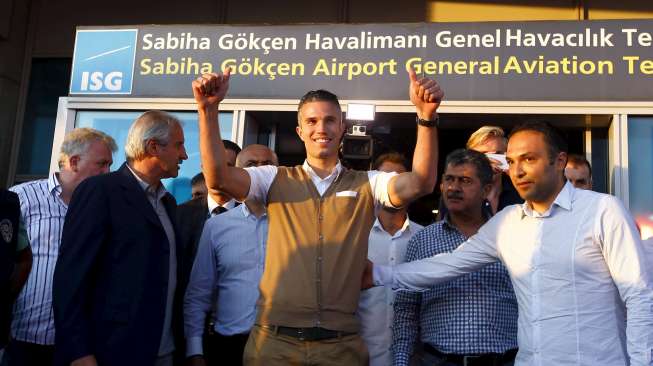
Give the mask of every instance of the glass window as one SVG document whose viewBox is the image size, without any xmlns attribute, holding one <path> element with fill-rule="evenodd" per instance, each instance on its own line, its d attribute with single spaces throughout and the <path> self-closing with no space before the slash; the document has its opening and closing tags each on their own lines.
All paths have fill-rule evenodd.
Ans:
<svg viewBox="0 0 653 366">
<path fill-rule="evenodd" d="M 179 204 L 190 199 L 191 195 L 190 181 L 193 176 L 200 172 L 199 135 L 196 112 L 170 112 L 182 122 L 184 132 L 185 146 L 188 158 L 181 166 L 178 177 L 163 180 L 163 184 L 170 193 L 174 195 Z M 91 127 L 107 133 L 115 139 L 119 149 L 113 156 L 114 162 L 110 170 L 117 170 L 125 161 L 124 147 L 130 125 L 144 111 L 78 111 L 76 115 L 76 127 Z M 232 127 L 233 113 L 229 112 L 219 113 L 220 130 L 221 136 L 225 139 L 232 140 Z"/>
<path fill-rule="evenodd" d="M 653 143 L 653 117 L 649 116 L 629 116 L 628 121 L 628 146 L 629 208 L 639 226 L 643 240 L 653 236 L 653 191 L 650 186 L 653 181 Z"/>
<path fill-rule="evenodd" d="M 71 69 L 71 58 L 34 58 L 32 62 L 29 86 L 20 143 L 16 174 L 20 176 L 39 176 L 46 177 L 49 169 L 56 118 L 58 102 L 59 97 L 67 95 Z"/>
</svg>

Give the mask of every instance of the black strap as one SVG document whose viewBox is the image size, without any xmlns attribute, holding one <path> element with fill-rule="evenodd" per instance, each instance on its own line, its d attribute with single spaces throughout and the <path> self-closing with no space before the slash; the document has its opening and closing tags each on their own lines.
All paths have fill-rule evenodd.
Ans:
<svg viewBox="0 0 653 366">
<path fill-rule="evenodd" d="M 467 357 L 467 365 L 481 365 L 486 366 L 499 365 L 514 360 L 517 353 L 517 349 L 513 349 L 509 350 L 504 353 L 490 353 L 474 355 L 446 354 L 441 352 L 429 344 L 424 343 L 423 347 L 424 351 L 446 361 L 459 365 L 464 365 Z"/>
</svg>

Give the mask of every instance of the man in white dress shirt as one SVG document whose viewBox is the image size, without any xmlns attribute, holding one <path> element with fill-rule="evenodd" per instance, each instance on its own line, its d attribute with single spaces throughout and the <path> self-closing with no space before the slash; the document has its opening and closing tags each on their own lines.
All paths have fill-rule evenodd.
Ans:
<svg viewBox="0 0 653 366">
<path fill-rule="evenodd" d="M 370 357 L 370 366 L 383 366 L 392 364 L 392 355 L 390 349 L 392 342 L 392 326 L 394 314 L 393 308 L 394 292 L 390 286 L 369 289 L 361 293 L 359 302 L 358 315 L 361 321 L 361 335 L 367 346 Z M 424 227 L 409 220 L 407 213 L 407 207 L 396 209 L 388 207 L 383 207 L 378 211 L 377 216 L 369 235 L 368 252 L 368 258 L 375 263 L 395 265 L 404 262 L 408 242 L 413 235 Z M 395 152 L 381 155 L 376 160 L 373 168 L 380 171 L 402 173 L 408 171 L 406 160 L 401 154 Z"/>
<path fill-rule="evenodd" d="M 563 178 L 567 158 L 566 143 L 554 129 L 543 123 L 528 123 L 514 129 L 509 140 L 507 156 L 511 180 L 526 203 L 507 207 L 482 226 L 478 233 L 453 252 L 395 266 L 369 266 L 363 285 L 392 284 L 394 288 L 426 289 L 435 284 L 445 282 L 499 260 L 503 262 L 511 276 L 519 307 L 518 334 L 519 349 L 515 365 L 536 365 L 639 366 L 653 364 L 653 293 L 650 269 L 646 266 L 645 253 L 634 222 L 619 200 L 612 196 L 575 188 Z"/>
</svg>

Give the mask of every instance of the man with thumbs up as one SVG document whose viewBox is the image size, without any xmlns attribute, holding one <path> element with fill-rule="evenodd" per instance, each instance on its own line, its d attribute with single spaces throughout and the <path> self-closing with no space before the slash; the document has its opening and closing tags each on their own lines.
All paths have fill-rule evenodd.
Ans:
<svg viewBox="0 0 653 366">
<path fill-rule="evenodd" d="M 292 167 L 260 166 L 245 169 L 227 166 L 218 121 L 218 107 L 228 91 L 230 72 L 229 68 L 222 74 L 206 74 L 193 82 L 193 93 L 198 106 L 201 154 L 208 191 L 223 191 L 240 201 L 247 199 L 261 202 L 267 206 L 269 221 L 268 246 L 257 309 L 257 317 L 245 350 L 244 365 L 368 365 L 368 353 L 359 334 L 359 324 L 355 314 L 359 300 L 361 280 L 366 263 L 368 237 L 375 218 L 375 208 L 383 206 L 402 207 L 433 190 L 436 180 L 438 146 L 437 139 L 437 109 L 444 94 L 434 79 L 418 78 L 413 70 L 409 71 L 409 96 L 417 111 L 417 138 L 412 171 L 399 174 L 374 171 L 356 171 L 343 168 L 338 157 L 338 150 L 345 130 L 340 105 L 336 96 L 325 90 L 310 91 L 301 98 L 298 108 L 298 124 L 296 131 L 306 148 L 307 156 L 303 165 Z"/>
</svg>

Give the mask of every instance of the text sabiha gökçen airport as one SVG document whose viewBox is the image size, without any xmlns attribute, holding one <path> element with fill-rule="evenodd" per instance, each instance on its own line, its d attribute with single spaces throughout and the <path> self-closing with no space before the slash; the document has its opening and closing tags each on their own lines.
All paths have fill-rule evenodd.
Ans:
<svg viewBox="0 0 653 366">
<path fill-rule="evenodd" d="M 576 55 L 579 50 L 591 48 L 633 47 L 640 48 L 653 46 L 653 34 L 634 28 L 623 28 L 618 32 L 608 31 L 604 28 L 586 28 L 573 32 L 527 32 L 513 27 L 482 33 L 458 34 L 451 30 L 444 30 L 428 34 L 378 34 L 364 30 L 351 35 L 336 36 L 319 33 L 307 33 L 300 37 L 260 35 L 254 32 L 223 33 L 214 37 L 196 36 L 191 32 L 167 33 L 163 36 L 145 32 L 141 38 L 141 49 L 146 55 L 138 62 L 140 75 L 193 75 L 231 68 L 234 74 L 271 80 L 278 78 L 309 75 L 316 76 L 355 78 L 397 74 L 411 67 L 417 72 L 432 75 L 499 75 L 503 74 L 558 75 L 611 75 L 616 71 L 630 75 L 653 75 L 653 60 L 636 54 L 611 55 L 605 59 Z M 464 49 L 483 48 L 490 52 L 497 51 L 496 55 L 485 54 L 466 58 L 421 56 L 409 54 L 411 50 Z M 331 57 L 297 61 L 291 54 L 296 50 L 320 51 L 331 50 L 349 52 L 348 56 L 356 55 L 353 62 L 351 57 Z M 368 54 L 355 52 L 366 50 L 396 50 L 404 56 L 365 60 Z M 528 57 L 511 54 L 512 49 L 542 49 L 543 53 Z M 175 56 L 164 55 L 159 57 L 147 56 L 148 51 L 175 50 Z M 221 59 L 200 56 L 204 50 L 215 50 Z M 563 48 L 567 54 L 552 56 L 543 51 Z M 231 57 L 228 52 L 247 52 L 247 56 Z M 184 50 L 195 51 L 190 54 L 183 54 Z"/>
<path fill-rule="evenodd" d="M 496 29 L 493 33 L 475 34 L 456 34 L 448 30 L 437 32 L 432 37 L 426 34 L 414 34 L 376 35 L 369 31 L 361 31 L 360 34 L 340 37 L 326 36 L 319 33 L 306 33 L 302 49 L 309 50 L 353 50 L 423 48 L 435 47 L 444 48 L 476 48 L 521 47 L 615 47 L 615 33 L 609 32 L 602 28 L 595 30 L 586 27 L 582 32 L 565 33 L 553 32 L 549 33 L 525 32 L 519 29 Z M 266 54 L 271 51 L 296 50 L 301 46 L 297 37 L 282 37 L 258 36 L 254 33 L 229 33 L 218 36 L 215 42 L 220 50 L 261 50 Z M 190 32 L 183 32 L 176 35 L 170 32 L 164 37 L 156 37 L 148 32 L 142 36 L 142 50 L 169 50 L 182 49 L 208 50 L 213 48 L 213 40 L 209 37 L 196 37 Z M 621 30 L 626 46 L 630 47 L 636 45 L 647 47 L 653 46 L 653 33 L 628 28 Z"/>
</svg>

